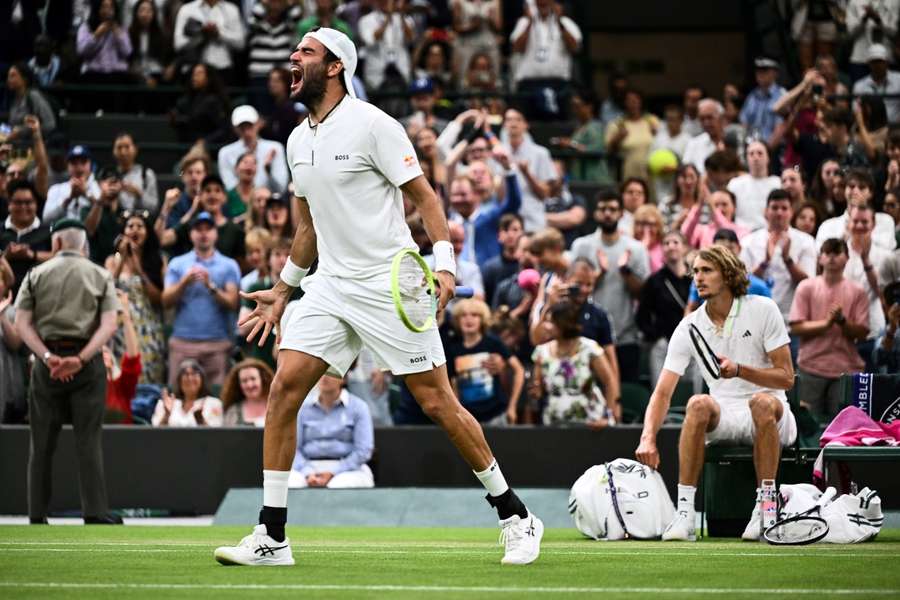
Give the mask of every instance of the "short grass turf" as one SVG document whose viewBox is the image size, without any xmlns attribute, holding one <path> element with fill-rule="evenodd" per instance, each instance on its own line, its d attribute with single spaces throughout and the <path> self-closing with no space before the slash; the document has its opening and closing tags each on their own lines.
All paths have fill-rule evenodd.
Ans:
<svg viewBox="0 0 900 600">
<path fill-rule="evenodd" d="M 597 542 L 583 539 L 573 530 L 547 530 L 538 562 L 525 567 L 501 566 L 497 532 L 489 529 L 288 528 L 297 566 L 272 568 L 222 567 L 212 559 L 217 545 L 235 544 L 249 528 L 224 527 L 0 526 L 0 598 L 192 598 L 386 598 L 415 599 L 535 597 L 539 599 L 585 597 L 743 598 L 800 597 L 900 598 L 900 530 L 885 530 L 874 542 L 853 546 L 822 545 L 781 548 L 735 540 L 703 540 L 697 543 L 625 542 Z"/>
</svg>

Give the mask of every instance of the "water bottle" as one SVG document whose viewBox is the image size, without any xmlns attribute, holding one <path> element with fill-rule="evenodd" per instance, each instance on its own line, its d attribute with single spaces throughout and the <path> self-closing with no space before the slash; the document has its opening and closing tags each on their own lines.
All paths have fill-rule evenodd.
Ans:
<svg viewBox="0 0 900 600">
<path fill-rule="evenodd" d="M 761 483 L 760 498 L 761 528 L 760 535 L 762 536 L 766 529 L 774 525 L 777 520 L 777 492 L 774 479 L 764 479 Z"/>
</svg>

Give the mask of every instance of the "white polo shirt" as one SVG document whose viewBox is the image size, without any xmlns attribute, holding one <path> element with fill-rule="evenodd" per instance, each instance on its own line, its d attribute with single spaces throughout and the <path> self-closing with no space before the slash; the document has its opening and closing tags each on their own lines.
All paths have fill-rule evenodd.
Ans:
<svg viewBox="0 0 900 600">
<path fill-rule="evenodd" d="M 746 173 L 730 180 L 726 188 L 736 196 L 736 208 L 735 223 L 752 231 L 763 228 L 767 226 L 764 214 L 768 196 L 771 191 L 781 187 L 780 179 L 776 176 L 771 176 L 756 178 Z"/>
<path fill-rule="evenodd" d="M 793 280 L 789 271 L 783 260 L 780 249 L 776 249 L 767 269 L 763 275 L 763 279 L 771 281 L 772 297 L 781 310 L 785 323 L 787 323 L 797 284 Z M 816 271 L 817 255 L 814 238 L 807 234 L 790 226 L 788 233 L 791 242 L 789 250 L 789 255 L 799 268 L 805 272 L 808 277 L 815 277 Z M 765 260 L 769 234 L 767 228 L 763 228 L 746 235 L 741 241 L 742 249 L 740 257 L 749 271 L 753 271 Z"/>
<path fill-rule="evenodd" d="M 745 405 L 751 395 L 758 392 L 768 393 L 786 403 L 787 399 L 784 390 L 768 389 L 738 377 L 726 379 L 714 379 L 704 365 L 690 337 L 689 328 L 692 323 L 696 326 L 716 355 L 723 356 L 738 364 L 760 369 L 774 367 L 768 353 L 791 342 L 779 309 L 773 300 L 762 296 L 746 295 L 734 300 L 723 329 L 719 329 L 711 322 L 706 309 L 708 303 L 682 319 L 670 339 L 663 368 L 682 376 L 693 358 L 702 374 L 712 396 L 721 403 L 731 401 Z M 702 349 L 702 341 L 697 340 Z"/>
<path fill-rule="evenodd" d="M 514 77 L 515 83 L 527 79 L 554 78 L 570 80 L 572 75 L 572 56 L 565 44 L 560 27 L 564 28 L 576 41 L 580 47 L 582 40 L 582 32 L 576 23 L 567 16 L 557 17 L 554 13 L 542 19 L 538 13 L 532 19 L 520 17 L 511 33 L 510 42 L 516 42 L 530 25 L 529 37 L 524 51 L 516 64 Z"/>
<path fill-rule="evenodd" d="M 389 275 L 393 256 L 402 249 L 418 249 L 406 224 L 400 186 L 422 174 L 415 151 L 402 126 L 394 119 L 373 105 L 346 95 L 338 106 L 317 127 L 310 127 L 309 118 L 296 127 L 288 139 L 287 156 L 296 196 L 305 198 L 308 203 L 316 234 L 319 261 L 318 272 L 335 277 L 358 279 Z"/>
</svg>

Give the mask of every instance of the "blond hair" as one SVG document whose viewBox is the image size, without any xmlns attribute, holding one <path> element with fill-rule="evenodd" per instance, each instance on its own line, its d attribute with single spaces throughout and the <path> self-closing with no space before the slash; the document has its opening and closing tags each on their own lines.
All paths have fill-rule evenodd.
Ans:
<svg viewBox="0 0 900 600">
<path fill-rule="evenodd" d="M 543 252 L 547 250 L 554 249 L 561 251 L 565 250 L 565 239 L 560 231 L 552 227 L 548 227 L 534 234 L 529 245 L 529 252 L 539 258 Z"/>
<path fill-rule="evenodd" d="M 261 227 L 253 227 L 245 234 L 245 246 L 249 249 L 250 247 L 259 248 L 266 252 L 272 247 L 274 241 L 273 237 L 269 231 Z"/>
<path fill-rule="evenodd" d="M 492 321 L 491 311 L 487 304 L 482 300 L 475 298 L 464 299 L 458 300 L 453 307 L 453 315 L 452 319 L 454 328 L 459 332 L 461 315 L 468 312 L 478 314 L 481 319 L 480 329 L 483 336 L 486 333 L 491 325 Z"/>
<path fill-rule="evenodd" d="M 638 207 L 633 214 L 633 220 L 634 224 L 632 228 L 632 234 L 635 234 L 636 223 L 642 220 L 647 221 L 651 220 L 656 223 L 655 232 L 656 241 L 661 242 L 664 236 L 665 230 L 663 217 L 659 209 L 655 205 L 645 204 Z"/>
<path fill-rule="evenodd" d="M 721 273 L 725 284 L 735 297 L 746 295 L 749 284 L 746 267 L 742 261 L 730 249 L 720 245 L 713 245 L 698 251 L 696 257 L 712 264 L 714 268 Z"/>
</svg>

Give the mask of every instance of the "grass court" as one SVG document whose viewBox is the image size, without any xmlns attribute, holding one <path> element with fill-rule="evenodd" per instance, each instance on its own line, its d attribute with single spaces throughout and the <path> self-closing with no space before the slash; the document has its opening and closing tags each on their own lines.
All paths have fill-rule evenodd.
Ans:
<svg viewBox="0 0 900 600">
<path fill-rule="evenodd" d="M 222 567 L 212 559 L 214 547 L 233 544 L 249 532 L 249 527 L 33 526 L 1 526 L 0 531 L 0 598 L 100 598 L 136 600 L 146 598 L 303 598 L 500 599 L 514 597 L 541 598 L 758 598 L 785 597 L 900 598 L 900 529 L 884 530 L 874 542 L 850 546 L 827 545 L 776 547 L 733 540 L 703 540 L 695 544 L 650 542 L 596 542 L 582 538 L 574 529 L 547 529 L 538 562 L 526 567 L 500 566 L 502 548 L 497 545 L 498 530 L 449 528 L 328 528 L 288 527 L 297 566 L 273 568 Z"/>
</svg>

